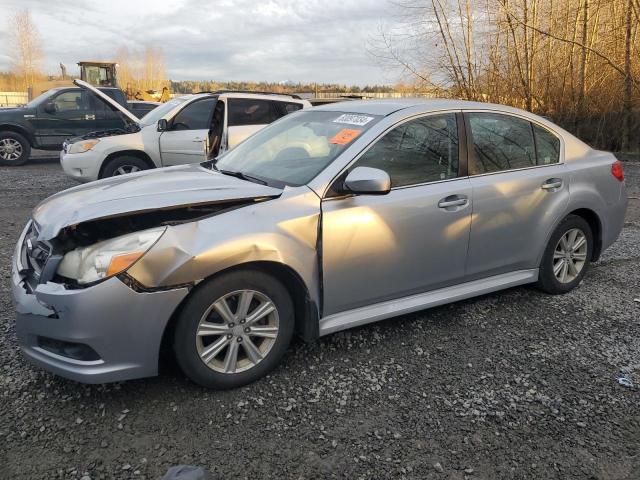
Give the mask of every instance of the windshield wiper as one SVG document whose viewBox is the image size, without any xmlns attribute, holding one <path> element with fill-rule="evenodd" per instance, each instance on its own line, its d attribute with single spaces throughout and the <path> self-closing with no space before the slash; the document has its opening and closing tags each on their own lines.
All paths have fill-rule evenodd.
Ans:
<svg viewBox="0 0 640 480">
<path fill-rule="evenodd" d="M 248 181 L 255 183 L 258 183 L 263 185 L 267 185 L 267 182 L 263 180 L 244 173 L 239 171 L 235 171 L 222 169 L 218 169 L 213 165 L 220 173 L 231 176 Z"/>
</svg>

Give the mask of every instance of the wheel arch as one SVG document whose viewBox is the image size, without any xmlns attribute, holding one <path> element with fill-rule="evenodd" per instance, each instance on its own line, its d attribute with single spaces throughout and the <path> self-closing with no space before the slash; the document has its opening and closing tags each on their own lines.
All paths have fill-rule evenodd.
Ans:
<svg viewBox="0 0 640 480">
<path fill-rule="evenodd" d="M 603 227 L 601 218 L 593 209 L 586 207 L 573 207 L 566 212 L 549 231 L 544 245 L 537 261 L 538 266 L 542 260 L 545 250 L 551 237 L 561 223 L 569 216 L 574 215 L 583 218 L 589 225 L 592 231 L 594 242 L 592 253 L 591 261 L 597 261 L 602 251 L 603 239 Z"/>
<path fill-rule="evenodd" d="M 98 178 L 102 178 L 104 170 L 109 162 L 119 157 L 125 156 L 129 156 L 138 158 L 144 161 L 148 165 L 149 169 L 157 168 L 155 164 L 147 153 L 143 151 L 134 149 L 128 150 L 121 150 L 108 154 L 102 162 L 98 175 Z"/>
<path fill-rule="evenodd" d="M 309 294 L 309 289 L 300 275 L 291 267 L 282 263 L 273 261 L 249 261 L 221 270 L 203 279 L 194 286 L 176 308 L 165 326 L 161 342 L 159 356 L 159 362 L 167 357 L 166 353 L 170 352 L 174 333 L 178 318 L 187 301 L 203 282 L 212 280 L 233 271 L 242 270 L 257 270 L 268 274 L 278 279 L 290 294 L 294 306 L 295 324 L 295 334 L 307 342 L 315 341 L 319 336 L 319 307 Z"/>
<path fill-rule="evenodd" d="M 22 126 L 13 124 L 2 123 L 0 126 L 0 133 L 9 131 L 15 133 L 19 134 L 26 138 L 32 148 L 36 148 L 35 143 L 35 138 L 33 134 L 26 128 Z"/>
<path fill-rule="evenodd" d="M 594 241 L 591 261 L 597 261 L 599 258 L 602 251 L 603 239 L 602 235 L 603 231 L 602 221 L 596 212 L 588 208 L 577 208 L 568 213 L 564 218 L 570 215 L 574 215 L 583 218 L 589 225 L 591 229 Z"/>
</svg>

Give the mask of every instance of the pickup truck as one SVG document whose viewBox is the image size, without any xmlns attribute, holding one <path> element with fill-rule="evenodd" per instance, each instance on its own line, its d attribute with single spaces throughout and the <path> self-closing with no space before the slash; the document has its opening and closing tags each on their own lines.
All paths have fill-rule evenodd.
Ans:
<svg viewBox="0 0 640 480">
<path fill-rule="evenodd" d="M 71 86 L 50 89 L 21 108 L 0 108 L 0 165 L 17 166 L 27 162 L 32 148 L 45 150 L 60 151 L 65 139 L 80 136 L 98 130 L 122 129 L 127 125 L 121 113 L 98 99 L 89 91 Z M 118 88 L 108 87 L 102 87 L 98 89 L 124 107 L 129 108 L 124 92 Z"/>
</svg>

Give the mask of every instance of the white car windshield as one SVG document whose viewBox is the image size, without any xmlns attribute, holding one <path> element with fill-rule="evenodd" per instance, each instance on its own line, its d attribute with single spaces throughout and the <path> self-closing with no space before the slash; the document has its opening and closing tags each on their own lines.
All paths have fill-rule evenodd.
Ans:
<svg viewBox="0 0 640 480">
<path fill-rule="evenodd" d="M 176 107 L 180 105 L 191 98 L 187 96 L 185 97 L 181 97 L 175 98 L 157 107 L 145 115 L 139 122 L 140 126 L 145 127 L 149 125 L 156 124 L 158 120 L 162 118 Z"/>
<path fill-rule="evenodd" d="M 308 183 L 365 131 L 382 118 L 376 115 L 328 111 L 302 111 L 285 117 L 260 131 L 216 160 L 214 167 L 225 173 L 238 174 L 263 181 L 269 184 L 297 186 Z"/>
</svg>

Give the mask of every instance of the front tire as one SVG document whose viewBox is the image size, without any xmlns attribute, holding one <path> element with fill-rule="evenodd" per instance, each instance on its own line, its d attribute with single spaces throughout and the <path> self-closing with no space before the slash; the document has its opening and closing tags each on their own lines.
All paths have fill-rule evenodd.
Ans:
<svg viewBox="0 0 640 480">
<path fill-rule="evenodd" d="M 105 178 L 133 173 L 148 169 L 150 168 L 145 161 L 137 157 L 131 156 L 119 156 L 108 161 L 99 178 Z"/>
<path fill-rule="evenodd" d="M 31 148 L 29 143 L 26 138 L 19 134 L 14 132 L 0 132 L 0 165 L 9 166 L 17 166 L 24 165 L 29 160 Z"/>
<path fill-rule="evenodd" d="M 289 345 L 294 329 L 294 314 L 292 301 L 287 290 L 276 278 L 257 270 L 237 270 L 210 280 L 199 286 L 190 296 L 179 314 L 174 337 L 174 350 L 177 361 L 184 373 L 192 380 L 202 386 L 215 389 L 229 389 L 248 384 L 266 375 L 279 364 Z"/>
<path fill-rule="evenodd" d="M 569 292 L 581 282 L 589 267 L 593 251 L 593 234 L 588 222 L 581 217 L 574 215 L 569 215 L 560 224 L 553 233 L 545 250 L 540 267 L 538 287 L 549 294 L 561 294 Z"/>
</svg>

